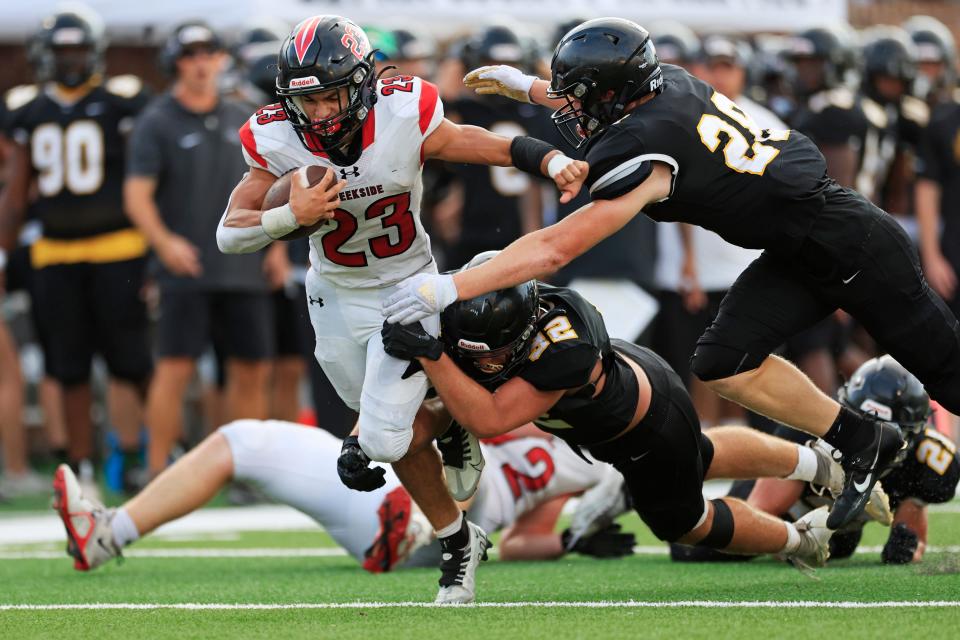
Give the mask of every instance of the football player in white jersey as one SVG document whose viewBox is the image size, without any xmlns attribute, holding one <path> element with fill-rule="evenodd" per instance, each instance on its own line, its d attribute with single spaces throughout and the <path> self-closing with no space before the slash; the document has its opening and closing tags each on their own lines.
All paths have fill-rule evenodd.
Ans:
<svg viewBox="0 0 960 640">
<path fill-rule="evenodd" d="M 342 481 L 353 489 L 368 491 L 383 485 L 384 468 L 369 468 L 370 460 L 389 462 L 437 531 L 445 551 L 437 602 L 462 603 L 474 600 L 474 572 L 488 545 L 484 532 L 464 518 L 443 483 L 441 460 L 430 445 L 429 424 L 420 419 L 425 436 L 413 442 L 414 421 L 429 384 L 421 372 L 404 378 L 408 363 L 385 355 L 379 333 L 383 320 L 381 304 L 392 286 L 411 275 L 436 272 L 429 241 L 420 222 L 421 170 L 425 158 L 510 167 L 554 178 L 565 202 L 575 195 L 587 174 L 587 164 L 569 159 L 547 143 L 524 136 L 508 139 L 476 127 L 457 125 L 445 119 L 436 86 L 411 75 L 377 79 L 368 38 L 356 24 L 341 16 L 314 16 L 298 24 L 282 46 L 278 60 L 277 92 L 281 103 L 260 109 L 239 132 L 250 170 L 234 191 L 217 233 L 219 247 L 226 252 L 253 251 L 304 226 L 329 221 L 311 236 L 311 269 L 306 281 L 311 318 L 317 338 L 315 356 L 344 402 L 359 413 L 358 432 L 346 439 L 337 467 Z M 330 169 L 318 185 L 308 188 L 294 177 L 289 204 L 261 212 L 264 195 L 279 176 L 305 165 L 319 165 Z M 451 481 L 455 497 L 464 500 L 475 486 L 480 469 L 479 449 L 464 431 L 464 451 L 472 463 L 462 467 L 472 478 Z M 438 333 L 440 320 L 435 316 L 424 321 L 428 331 Z"/>
<path fill-rule="evenodd" d="M 105 509 L 98 501 L 84 497 L 70 468 L 62 464 L 54 476 L 55 506 L 65 525 L 69 551 L 77 570 L 89 571 L 120 555 L 123 548 L 163 525 L 202 506 L 233 479 L 252 484 L 275 501 L 295 507 L 317 521 L 334 540 L 370 572 L 383 572 L 402 566 L 435 566 L 440 554 L 429 523 L 394 474 L 387 470 L 383 487 L 358 495 L 337 481 L 334 470 L 342 441 L 321 429 L 280 421 L 241 420 L 225 425 L 156 478 L 142 492 L 118 509 Z M 635 541 L 632 534 L 619 533 L 609 522 L 627 509 L 622 476 L 607 465 L 587 463 L 560 440 L 529 427 L 526 436 L 510 435 L 481 445 L 492 468 L 483 475 L 468 514 L 488 532 L 505 530 L 500 542 L 500 559 L 528 560 L 557 558 L 570 550 L 601 557 L 630 555 Z M 555 529 L 562 507 L 571 496 L 584 494 L 570 530 L 558 534 Z M 576 534 L 577 544 L 567 545 Z"/>
</svg>

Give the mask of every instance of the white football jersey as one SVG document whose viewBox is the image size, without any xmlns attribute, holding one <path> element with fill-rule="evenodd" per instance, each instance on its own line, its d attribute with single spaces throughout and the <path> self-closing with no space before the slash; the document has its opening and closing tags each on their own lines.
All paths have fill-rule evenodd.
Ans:
<svg viewBox="0 0 960 640">
<path fill-rule="evenodd" d="M 485 466 L 475 500 L 467 516 L 488 533 L 509 527 L 521 516 L 553 498 L 569 494 L 579 494 L 595 486 L 610 474 L 618 473 L 611 465 L 596 461 L 591 464 L 578 456 L 569 445 L 557 438 L 515 437 L 508 436 L 482 441 L 481 445 L 485 461 Z"/>
<path fill-rule="evenodd" d="M 279 103 L 259 109 L 239 131 L 244 154 L 249 166 L 280 176 L 304 165 L 320 165 L 332 170 L 337 179 L 346 179 L 349 183 L 340 194 L 341 206 L 336 211 L 334 219 L 310 237 L 312 267 L 336 285 L 346 287 L 379 287 L 391 285 L 419 272 L 432 263 L 430 243 L 420 220 L 422 186 L 423 142 L 440 124 L 443 118 L 443 107 L 435 85 L 413 76 L 397 76 L 380 80 L 376 88 L 377 102 L 365 120 L 361 133 L 363 150 L 355 164 L 348 167 L 336 166 L 324 153 L 313 153 L 305 148 Z"/>
</svg>

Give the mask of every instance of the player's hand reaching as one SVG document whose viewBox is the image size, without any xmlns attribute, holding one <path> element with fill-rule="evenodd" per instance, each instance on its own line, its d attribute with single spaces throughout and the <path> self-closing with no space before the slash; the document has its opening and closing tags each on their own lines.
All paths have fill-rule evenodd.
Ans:
<svg viewBox="0 0 960 640">
<path fill-rule="evenodd" d="M 439 359 L 443 352 L 443 346 L 440 340 L 430 335 L 418 321 L 407 325 L 390 323 L 385 320 L 381 333 L 385 352 L 392 357 L 404 360 L 412 360 L 423 357 L 435 361 Z"/>
<path fill-rule="evenodd" d="M 398 323 L 408 325 L 439 313 L 458 299 L 458 293 L 451 274 L 432 274 L 422 273 L 409 277 L 398 284 L 396 288 L 383 302 L 383 310 L 388 322 L 392 324 Z"/>
<path fill-rule="evenodd" d="M 337 462 L 337 472 L 344 485 L 353 490 L 369 492 L 381 487 L 385 484 L 385 470 L 381 467 L 369 467 L 370 460 L 361 449 L 357 436 L 351 435 L 344 439 L 341 453 Z"/>
<path fill-rule="evenodd" d="M 298 223 L 302 226 L 310 226 L 322 219 L 332 219 L 335 211 L 340 206 L 339 193 L 347 184 L 346 180 L 335 182 L 333 171 L 328 170 L 316 185 L 309 187 L 307 180 L 302 171 L 298 171 L 290 182 L 291 186 L 289 205 Z"/>
<path fill-rule="evenodd" d="M 531 103 L 529 92 L 532 85 L 537 78 L 523 73 L 519 69 L 506 65 L 492 65 L 478 68 L 470 72 L 463 78 L 463 82 L 466 87 L 474 90 L 477 94 L 486 95 L 501 95 L 520 102 Z"/>
<path fill-rule="evenodd" d="M 636 539 L 634 533 L 622 533 L 620 525 L 614 523 L 588 537 L 581 538 L 569 550 L 600 558 L 608 558 L 621 557 L 633 554 L 633 549 L 636 543 Z M 571 533 L 568 528 L 560 535 L 565 549 L 568 547 L 567 542 Z"/>
</svg>

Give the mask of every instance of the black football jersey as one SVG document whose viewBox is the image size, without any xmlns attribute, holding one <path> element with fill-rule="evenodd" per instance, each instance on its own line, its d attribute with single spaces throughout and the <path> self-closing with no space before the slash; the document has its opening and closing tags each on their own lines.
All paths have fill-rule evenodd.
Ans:
<svg viewBox="0 0 960 640">
<path fill-rule="evenodd" d="M 575 444 L 587 445 L 611 439 L 624 430 L 633 417 L 637 400 L 635 377 L 625 364 L 616 358 L 600 312 L 582 296 L 570 289 L 539 284 L 541 306 L 547 309 L 538 321 L 527 364 L 520 369 L 517 375 L 541 391 L 569 390 L 582 388 L 580 393 L 564 396 L 543 416 L 534 422 L 542 429 Z M 598 361 L 602 361 L 606 380 L 601 394 L 595 398 L 591 375 Z"/>
<path fill-rule="evenodd" d="M 956 444 L 944 435 L 932 428 L 928 428 L 911 442 L 903 462 L 882 479 L 881 483 L 890 498 L 891 507 L 895 508 L 906 499 L 912 498 L 927 503 L 939 503 L 948 502 L 954 497 L 960 476 L 960 463 L 956 458 Z"/>
<path fill-rule="evenodd" d="M 660 161 L 670 166 L 675 177 L 668 199 L 650 205 L 643 211 L 657 221 L 681 221 L 708 228 L 735 245 L 793 253 L 798 249 L 824 204 L 823 192 L 831 182 L 826 175 L 825 159 L 813 143 L 798 131 L 762 129 L 732 101 L 677 66 L 663 64 L 664 92 L 614 123 L 587 144 L 586 160 L 591 164 L 587 184 L 594 199 L 613 199 L 635 188 L 652 171 L 651 161 Z"/>
<path fill-rule="evenodd" d="M 139 80 L 131 76 L 119 76 L 94 88 L 76 103 L 64 104 L 49 89 L 39 91 L 34 98 L 11 113 L 7 124 L 15 141 L 27 148 L 37 180 L 37 198 L 30 206 L 29 215 L 42 221 L 44 235 L 53 238 L 78 238 L 130 227 L 122 207 L 122 185 L 124 176 L 125 134 L 132 126 L 132 120 L 146 103 L 147 97 Z"/>
<path fill-rule="evenodd" d="M 503 167 L 474 164 L 449 164 L 450 168 L 463 187 L 464 195 L 461 217 L 461 241 L 477 248 L 500 249 L 522 235 L 521 198 L 530 188 L 539 186 L 528 175 L 513 167 Z M 546 119 L 545 111 L 539 106 L 519 103 L 509 99 L 494 96 L 488 97 L 459 99 L 445 105 L 447 116 L 462 124 L 478 126 L 509 138 L 522 135 L 536 136 Z"/>
<path fill-rule="evenodd" d="M 874 199 L 882 181 L 886 176 L 896 152 L 896 130 L 882 107 L 871 100 L 845 87 L 815 93 L 796 111 L 791 120 L 791 126 L 811 139 L 820 148 L 847 145 L 857 151 L 858 161 L 854 185 L 849 185 L 869 199 Z"/>
</svg>

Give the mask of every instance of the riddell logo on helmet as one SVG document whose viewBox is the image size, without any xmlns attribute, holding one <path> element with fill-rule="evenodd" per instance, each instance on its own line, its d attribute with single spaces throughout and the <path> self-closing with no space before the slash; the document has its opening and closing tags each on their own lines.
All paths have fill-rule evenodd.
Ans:
<svg viewBox="0 0 960 640">
<path fill-rule="evenodd" d="M 470 341 L 462 338 L 458 340 L 458 347 L 468 351 L 483 352 L 490 351 L 489 347 L 486 343 Z"/>
<path fill-rule="evenodd" d="M 302 78 L 295 78 L 290 80 L 289 85 L 290 88 L 298 88 L 316 86 L 320 85 L 320 82 L 317 77 L 313 76 L 309 76 Z"/>
<path fill-rule="evenodd" d="M 875 415 L 882 420 L 892 420 L 893 416 L 891 408 L 875 401 L 871 399 L 867 399 L 861 404 L 860 409 L 865 412 L 874 414 Z"/>
</svg>

